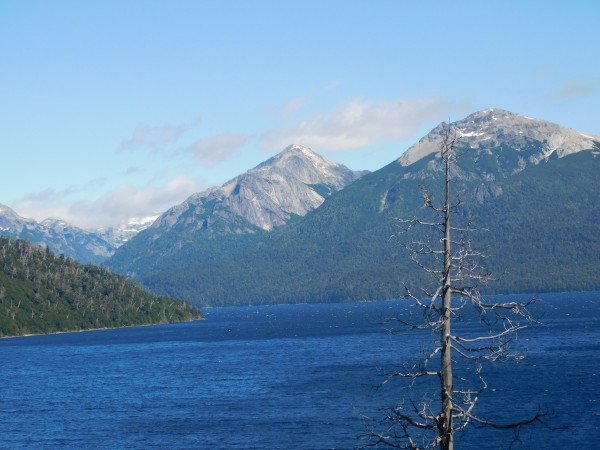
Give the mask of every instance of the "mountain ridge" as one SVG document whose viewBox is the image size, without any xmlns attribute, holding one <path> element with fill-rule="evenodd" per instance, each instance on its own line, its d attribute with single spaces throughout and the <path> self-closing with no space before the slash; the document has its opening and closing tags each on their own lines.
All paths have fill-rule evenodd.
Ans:
<svg viewBox="0 0 600 450">
<path fill-rule="evenodd" d="M 310 149 L 299 145 L 290 145 L 281 152 L 223 184 L 192 195 L 183 202 L 166 211 L 149 227 L 120 248 L 106 264 L 134 276 L 138 269 L 147 263 L 149 267 L 158 265 L 158 261 L 146 261 L 145 254 L 159 254 L 166 258 L 171 257 L 180 252 L 200 251 L 209 240 L 231 240 L 246 241 L 248 236 L 267 234 L 302 217 L 322 204 L 326 197 L 363 176 L 367 172 L 353 171 L 342 165 L 327 160 Z M 137 255 L 134 260 L 129 260 L 129 255 Z"/>
<path fill-rule="evenodd" d="M 86 230 L 59 218 L 47 218 L 39 222 L 33 219 L 25 218 L 6 205 L 0 204 L 0 236 L 15 239 L 23 239 L 43 247 L 47 247 L 56 254 L 63 254 L 81 263 L 88 263 L 101 264 L 114 254 L 115 250 L 145 228 L 149 227 L 159 214 L 143 217 L 133 217 L 127 223 L 114 227 L 110 227 L 93 230 Z"/>
<path fill-rule="evenodd" d="M 398 234 L 397 217 L 411 218 L 423 213 L 421 191 L 425 187 L 435 193 L 442 185 L 442 173 L 434 151 L 429 153 L 404 166 L 398 158 L 378 171 L 365 175 L 327 198 L 321 206 L 283 227 L 275 228 L 270 233 L 199 241 L 189 234 L 187 244 L 176 250 L 165 236 L 160 247 L 168 250 L 153 257 L 147 248 L 132 249 L 140 253 L 128 255 L 132 266 L 111 259 L 116 270 L 131 273 L 136 279 L 155 291 L 189 299 L 201 305 L 384 299 L 401 297 L 404 284 L 426 281 L 409 263 L 409 258 L 390 239 Z M 454 190 L 460 197 L 464 211 L 460 217 L 492 230 L 491 234 L 475 236 L 492 250 L 488 265 L 508 275 L 489 288 L 489 292 L 508 292 L 517 290 L 600 288 L 595 272 L 600 271 L 600 228 L 600 210 L 596 172 L 600 159 L 594 155 L 600 150 L 600 142 L 592 139 L 582 148 L 569 152 L 571 133 L 565 133 L 562 143 L 549 152 L 551 142 L 561 142 L 542 134 L 527 134 L 528 127 L 508 128 L 496 127 L 495 139 L 482 139 L 473 144 L 476 130 L 462 129 L 465 134 L 457 143 L 457 151 L 462 155 L 453 169 Z M 494 109 L 479 112 L 484 123 L 494 123 Z M 440 130 L 437 126 L 420 141 L 434 141 Z M 525 124 L 533 120 L 514 114 L 514 121 Z M 565 223 L 567 217 L 577 221 L 568 233 Z"/>
<path fill-rule="evenodd" d="M 100 263 L 104 261 L 114 253 L 115 247 L 96 233 L 84 230 L 61 219 L 46 219 L 39 223 L 32 219 L 23 218 L 8 206 L 0 204 L 0 236 L 15 239 L 23 239 L 43 247 L 47 247 L 56 254 L 62 254 L 84 263 Z"/>
<path fill-rule="evenodd" d="M 593 148 L 593 142 L 600 142 L 600 136 L 587 134 L 550 122 L 533 118 L 497 108 L 490 108 L 472 114 L 452 124 L 457 133 L 457 138 L 472 149 L 496 147 L 500 141 L 518 150 L 522 150 L 528 146 L 530 140 L 538 140 L 544 142 L 541 153 L 529 157 L 529 162 L 535 164 L 548 159 L 554 152 L 558 158 L 586 149 Z M 438 150 L 442 138 L 447 128 L 447 123 L 441 123 L 425 136 L 416 144 L 408 148 L 406 152 L 397 160 L 402 166 L 408 166 Z"/>
<path fill-rule="evenodd" d="M 236 234 L 269 231 L 319 206 L 328 195 L 363 175 L 366 171 L 351 171 L 342 165 L 328 161 L 308 148 L 298 145 L 290 145 L 280 153 L 218 187 L 213 187 L 191 195 L 183 202 L 162 213 L 132 218 L 125 224 L 93 230 L 84 230 L 62 219 L 49 218 L 40 222 L 20 216 L 8 206 L 0 205 L 0 236 L 16 239 L 25 239 L 59 254 L 63 254 L 83 263 L 103 263 L 114 254 L 116 250 L 138 234 L 148 228 L 181 228 L 181 232 L 193 232 L 203 228 L 211 234 L 232 233 Z"/>
</svg>

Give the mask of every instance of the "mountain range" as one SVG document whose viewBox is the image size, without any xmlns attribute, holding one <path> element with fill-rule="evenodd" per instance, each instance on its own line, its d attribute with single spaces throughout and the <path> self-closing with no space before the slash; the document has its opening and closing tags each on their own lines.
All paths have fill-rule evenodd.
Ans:
<svg viewBox="0 0 600 450">
<path fill-rule="evenodd" d="M 107 264 L 114 269 L 120 262 L 128 268 L 123 271 L 134 277 L 135 272 L 145 273 L 149 267 L 162 264 L 154 256 L 178 258 L 180 252 L 190 252 L 195 246 L 226 241 L 240 243 L 257 236 L 262 236 L 297 220 L 321 205 L 327 197 L 365 175 L 367 171 L 353 171 L 342 165 L 329 161 L 307 148 L 299 145 L 291 145 L 275 156 L 218 187 L 194 194 L 185 201 L 162 214 L 151 226 L 135 237 L 123 252 L 117 252 Z M 127 260 L 132 254 L 136 261 L 134 265 L 128 266 Z"/>
<path fill-rule="evenodd" d="M 375 172 L 355 171 L 329 161 L 304 146 L 291 145 L 272 158 L 222 185 L 195 194 L 162 214 L 134 219 L 119 227 L 88 231 L 54 218 L 38 222 L 23 218 L 6 206 L 0 204 L 0 236 L 27 240 L 81 262 L 103 264 L 136 280 L 157 293 L 190 300 L 199 305 L 360 300 L 401 297 L 405 285 L 428 282 L 411 263 L 403 247 L 397 219 L 423 215 L 422 194 L 425 189 L 435 196 L 440 187 L 442 173 L 437 151 L 448 124 L 441 123 L 392 163 Z M 556 124 L 497 109 L 487 109 L 451 124 L 458 134 L 457 150 L 460 157 L 453 167 L 453 187 L 461 206 L 460 219 L 478 226 L 473 236 L 489 256 L 484 264 L 499 279 L 484 288 L 491 292 L 516 292 L 550 290 L 595 289 L 600 287 L 596 274 L 600 268 L 598 173 L 600 137 L 583 133 Z"/>
<path fill-rule="evenodd" d="M 0 205 L 0 236 L 16 239 L 24 239 L 49 249 L 55 253 L 62 254 L 82 263 L 101 264 L 113 255 L 117 249 L 140 232 L 153 225 L 153 229 L 167 229 L 182 236 L 193 233 L 198 229 L 204 229 L 210 235 L 254 233 L 261 230 L 266 231 L 285 224 L 295 217 L 300 217 L 321 204 L 331 193 L 344 187 L 368 171 L 354 172 L 342 165 L 331 162 L 302 146 L 290 146 L 274 157 L 219 187 L 214 187 L 192 195 L 185 202 L 170 209 L 165 213 L 130 219 L 127 223 L 114 227 L 101 228 L 96 230 L 85 230 L 60 219 L 46 219 L 40 222 L 22 217 L 6 205 Z"/>
<path fill-rule="evenodd" d="M 47 247 L 56 254 L 63 254 L 81 263 L 88 263 L 101 264 L 114 254 L 115 250 L 140 231 L 151 225 L 158 215 L 140 218 L 132 218 L 126 223 L 116 227 L 109 227 L 91 231 L 83 229 L 60 219 L 46 219 L 40 222 L 22 217 L 6 205 L 0 204 L 0 236 L 13 239 L 23 239 L 43 247 Z"/>
<path fill-rule="evenodd" d="M 414 218 L 423 214 L 422 192 L 427 189 L 434 197 L 441 187 L 442 175 L 438 154 L 440 139 L 448 124 L 440 124 L 392 163 L 373 173 L 354 172 L 325 161 L 315 153 L 301 146 L 291 146 L 277 156 L 218 188 L 197 194 L 163 214 L 148 228 L 120 247 L 107 263 L 110 268 L 136 279 L 155 292 L 189 300 L 200 305 L 365 300 L 401 297 L 407 285 L 422 285 L 429 281 L 404 251 L 397 218 Z M 483 288 L 488 292 L 519 292 L 600 288 L 600 201 L 599 197 L 600 137 L 586 134 L 559 125 L 497 109 L 487 109 L 451 124 L 458 132 L 457 152 L 460 156 L 453 167 L 453 188 L 461 207 L 458 219 L 478 225 L 472 237 L 488 255 L 484 266 L 499 279 Z"/>
<path fill-rule="evenodd" d="M 176 233 L 183 236 L 192 234 L 200 230 L 209 235 L 238 234 L 256 233 L 260 230 L 269 231 L 276 227 L 287 224 L 292 218 L 304 216 L 307 212 L 316 208 L 333 192 L 343 188 L 366 173 L 352 171 L 342 165 L 327 160 L 305 147 L 298 145 L 291 145 L 275 156 L 217 188 L 212 188 L 189 197 L 185 202 L 172 208 L 160 216 L 153 224 L 150 231 L 143 236 L 147 237 L 155 231 Z"/>
<path fill-rule="evenodd" d="M 43 247 L 47 247 L 56 254 L 63 254 L 84 263 L 101 263 L 114 253 L 115 247 L 107 241 L 99 234 L 87 231 L 59 219 L 47 219 L 41 222 L 21 217 L 17 213 L 7 206 L 0 204 L 0 236 L 13 239 L 24 239 Z"/>
</svg>

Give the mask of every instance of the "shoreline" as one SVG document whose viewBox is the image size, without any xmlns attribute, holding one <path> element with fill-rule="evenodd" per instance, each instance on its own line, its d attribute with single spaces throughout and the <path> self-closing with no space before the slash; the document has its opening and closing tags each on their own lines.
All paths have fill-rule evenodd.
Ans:
<svg viewBox="0 0 600 450">
<path fill-rule="evenodd" d="M 203 317 L 199 318 L 185 321 L 170 322 L 164 323 L 151 323 L 147 324 L 131 325 L 112 327 L 90 328 L 75 330 L 57 331 L 45 333 L 37 333 L 17 335 L 4 336 L 0 337 L 0 340 L 5 339 L 10 339 L 30 337 L 55 335 L 73 333 L 78 333 L 98 331 L 109 330 L 114 330 L 138 327 L 143 327 L 158 326 L 175 324 L 180 323 L 189 323 L 193 322 L 207 320 Z"/>
</svg>

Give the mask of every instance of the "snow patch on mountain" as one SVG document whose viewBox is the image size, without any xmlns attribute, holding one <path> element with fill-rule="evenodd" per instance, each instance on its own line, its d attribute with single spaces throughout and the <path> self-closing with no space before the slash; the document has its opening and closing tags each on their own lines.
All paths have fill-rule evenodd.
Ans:
<svg viewBox="0 0 600 450">
<path fill-rule="evenodd" d="M 142 231 L 151 226 L 154 221 L 160 216 L 160 212 L 146 216 L 136 217 L 131 218 L 125 223 L 115 227 L 103 228 L 95 231 L 97 234 L 116 248 L 118 248 L 137 234 Z"/>
</svg>

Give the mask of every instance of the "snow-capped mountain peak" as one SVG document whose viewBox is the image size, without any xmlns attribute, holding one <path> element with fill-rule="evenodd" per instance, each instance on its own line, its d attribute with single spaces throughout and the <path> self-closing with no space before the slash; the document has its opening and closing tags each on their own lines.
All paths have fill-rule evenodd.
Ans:
<svg viewBox="0 0 600 450">
<path fill-rule="evenodd" d="M 539 151 L 529 155 L 524 163 L 537 164 L 554 154 L 559 158 L 582 150 L 594 148 L 596 142 L 600 142 L 600 136 L 588 135 L 544 120 L 540 120 L 499 109 L 487 109 L 472 114 L 467 117 L 451 124 L 458 131 L 459 143 L 473 149 L 492 148 L 507 145 L 518 150 L 523 150 L 531 147 L 532 143 L 539 143 Z M 442 123 L 405 152 L 398 160 L 401 165 L 408 166 L 433 153 L 439 151 L 440 143 L 447 128 L 447 124 Z"/>
<path fill-rule="evenodd" d="M 103 228 L 95 231 L 97 234 L 116 248 L 119 247 L 141 231 L 151 226 L 154 221 L 160 216 L 160 213 L 155 213 L 150 215 L 130 218 L 127 222 L 115 227 Z"/>
</svg>

